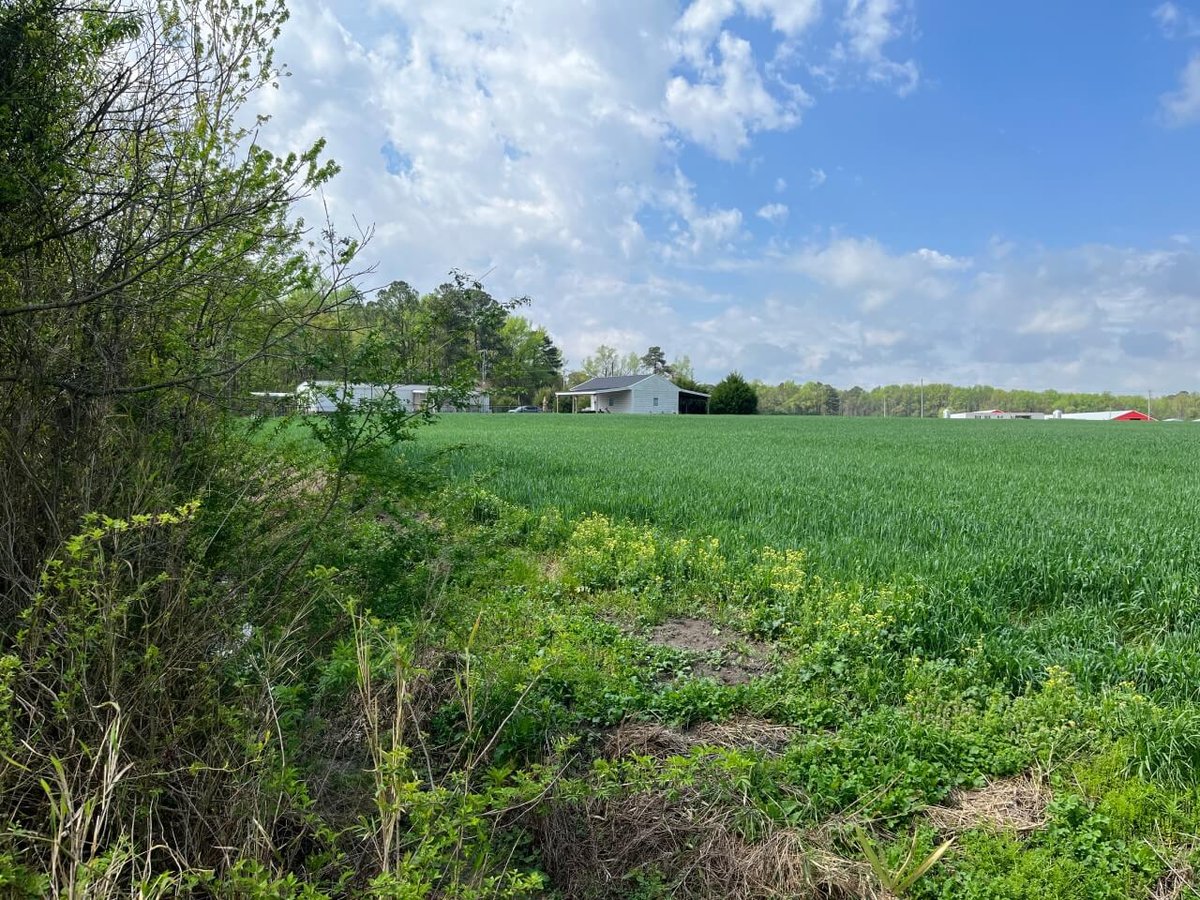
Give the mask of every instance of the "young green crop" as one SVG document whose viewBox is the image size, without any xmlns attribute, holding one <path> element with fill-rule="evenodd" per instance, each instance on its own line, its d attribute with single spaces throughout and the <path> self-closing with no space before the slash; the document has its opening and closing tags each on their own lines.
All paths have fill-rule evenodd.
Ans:
<svg viewBox="0 0 1200 900">
<path fill-rule="evenodd" d="M 921 624 L 928 653 L 955 652 L 967 635 L 985 634 L 995 678 L 1017 686 L 1052 664 L 1065 665 L 1087 686 L 1133 681 L 1146 690 L 1177 698 L 1200 698 L 1200 477 L 1200 430 L 1131 423 L 1012 422 L 776 417 L 497 416 L 449 415 L 404 452 L 426 457 L 446 451 L 454 474 L 481 476 L 491 491 L 532 510 L 555 507 L 571 519 L 598 512 L 618 520 L 652 524 L 669 533 L 716 537 L 728 555 L 753 557 L 764 547 L 805 549 L 813 569 L 841 579 L 921 581 L 930 605 Z"/>
</svg>

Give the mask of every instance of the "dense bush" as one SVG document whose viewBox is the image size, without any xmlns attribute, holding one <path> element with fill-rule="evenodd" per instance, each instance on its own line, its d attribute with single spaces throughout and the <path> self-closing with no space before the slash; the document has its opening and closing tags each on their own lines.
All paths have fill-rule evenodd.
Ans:
<svg viewBox="0 0 1200 900">
<path fill-rule="evenodd" d="M 755 414 L 758 409 L 758 396 L 754 387 L 750 384 L 737 372 L 732 372 L 714 387 L 711 393 L 708 410 L 712 414 L 731 414 L 742 415 Z"/>
</svg>

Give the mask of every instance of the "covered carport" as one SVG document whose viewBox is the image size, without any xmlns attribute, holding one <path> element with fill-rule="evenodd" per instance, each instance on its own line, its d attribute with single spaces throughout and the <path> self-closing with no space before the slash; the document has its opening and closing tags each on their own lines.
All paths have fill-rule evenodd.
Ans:
<svg viewBox="0 0 1200 900">
<path fill-rule="evenodd" d="M 708 410 L 709 399 L 710 395 L 706 393 L 680 388 L 678 399 L 678 414 L 706 414 Z"/>
</svg>

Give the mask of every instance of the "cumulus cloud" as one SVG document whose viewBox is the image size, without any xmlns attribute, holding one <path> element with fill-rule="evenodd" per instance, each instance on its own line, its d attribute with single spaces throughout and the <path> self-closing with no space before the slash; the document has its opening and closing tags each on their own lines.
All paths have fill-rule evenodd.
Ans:
<svg viewBox="0 0 1200 900">
<path fill-rule="evenodd" d="M 1180 83 L 1177 90 L 1163 95 L 1160 99 L 1160 112 L 1165 123 L 1175 128 L 1200 122 L 1200 52 L 1193 54 L 1180 76 Z"/>
<path fill-rule="evenodd" d="M 962 270 L 970 267 L 972 262 L 925 248 L 906 254 L 894 255 L 875 239 L 840 238 L 821 246 L 809 247 L 787 260 L 788 266 L 820 282 L 842 290 L 865 311 L 878 310 L 902 292 L 911 291 L 932 299 L 939 299 L 949 295 L 954 283 L 943 277 L 943 273 Z"/>
<path fill-rule="evenodd" d="M 789 129 L 800 122 L 800 110 L 811 100 L 801 89 L 791 88 L 788 97 L 781 99 L 767 90 L 757 69 L 753 50 L 749 42 L 723 31 L 717 42 L 719 62 L 705 68 L 701 80 L 694 82 L 683 76 L 672 77 L 666 88 L 665 108 L 670 121 L 684 134 L 722 159 L 733 159 L 748 145 L 752 132 Z"/>
<path fill-rule="evenodd" d="M 981 263 L 936 250 L 896 251 L 873 239 L 836 237 L 793 254 L 773 257 L 759 300 L 742 300 L 697 323 L 688 331 L 700 354 L 717 373 L 735 366 L 769 381 L 815 378 L 844 386 L 920 378 L 1021 387 L 1133 391 L 1155 383 L 1165 390 L 1188 386 L 1185 375 L 1200 363 L 1200 286 L 1200 254 L 1187 250 L 1149 251 L 1105 245 L 1054 251 L 1015 248 L 1003 259 Z"/>
<path fill-rule="evenodd" d="M 796 37 L 814 25 L 820 19 L 821 7 L 819 0 L 691 0 L 675 25 L 674 36 L 682 55 L 695 61 L 702 60 L 708 47 L 722 30 L 726 22 L 738 14 L 769 20 L 773 29 L 788 37 Z"/>
<path fill-rule="evenodd" d="M 848 0 L 840 25 L 847 39 L 834 58 L 848 58 L 863 63 L 868 80 L 892 86 L 902 97 L 917 89 L 920 79 L 919 68 L 914 60 L 896 61 L 886 54 L 887 45 L 907 33 L 912 27 L 908 9 L 898 0 Z"/>
<path fill-rule="evenodd" d="M 779 225 L 785 222 L 789 213 L 789 209 L 785 204 L 779 203 L 773 203 L 762 206 L 758 211 L 757 216 L 775 225 Z"/>
<path fill-rule="evenodd" d="M 295 0 L 277 54 L 296 74 L 259 98 L 257 111 L 273 116 L 261 138 L 272 149 L 302 148 L 322 135 L 343 170 L 324 198 L 338 224 L 376 223 L 365 257 L 379 265 L 374 286 L 399 277 L 428 290 L 454 266 L 482 275 L 496 295 L 533 295 L 533 314 L 576 362 L 603 341 L 632 351 L 656 343 L 691 356 L 702 379 L 716 379 L 735 366 L 763 379 L 815 378 L 844 385 L 920 377 L 1069 388 L 1176 387 L 1200 367 L 1200 251 L 1173 240 L 1154 250 L 1100 246 L 1043 252 L 1001 240 L 974 248 L 885 243 L 868 235 L 829 235 L 812 222 L 808 243 L 793 246 L 781 232 L 757 239 L 729 195 L 695 182 L 686 142 L 733 157 L 746 154 L 764 131 L 796 127 L 804 105 L 758 60 L 764 55 L 731 32 L 730 17 L 756 15 L 787 40 L 786 32 L 817 42 L 819 5 L 708 1 L 691 26 L 701 46 L 697 59 L 681 57 L 680 5 L 674 0 L 618 0 L 580 5 L 538 0 L 500 6 L 480 0 L 440 3 L 394 0 L 359 6 Z M 825 10 L 842 43 L 843 65 L 864 72 L 895 54 L 893 41 L 912 27 L 907 7 L 875 0 L 829 1 Z M 676 80 L 705 113 L 691 113 L 667 99 Z M 762 185 L 783 195 L 787 180 L 767 177 Z M 813 172 L 784 173 L 802 186 Z"/>
<path fill-rule="evenodd" d="M 814 189 L 824 184 L 827 180 L 827 176 L 824 170 L 820 168 L 812 168 L 810 171 L 810 177 L 809 182 L 810 188 Z"/>
</svg>

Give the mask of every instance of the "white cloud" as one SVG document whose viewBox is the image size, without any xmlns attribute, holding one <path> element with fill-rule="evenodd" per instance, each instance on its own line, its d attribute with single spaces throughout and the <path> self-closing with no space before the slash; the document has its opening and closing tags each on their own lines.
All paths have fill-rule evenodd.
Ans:
<svg viewBox="0 0 1200 900">
<path fill-rule="evenodd" d="M 1160 98 L 1160 111 L 1164 122 L 1171 127 L 1180 127 L 1200 122 L 1200 53 L 1194 53 L 1181 74 L 1179 87 L 1176 91 L 1165 94 Z"/>
<path fill-rule="evenodd" d="M 678 219 L 671 225 L 674 236 L 672 244 L 660 248 L 661 255 L 669 261 L 686 262 L 701 257 L 710 261 L 716 253 L 729 253 L 742 235 L 742 214 L 737 208 L 703 207 L 695 198 L 695 186 L 677 168 L 672 188 L 661 191 L 656 201 L 662 209 L 671 211 Z"/>
<path fill-rule="evenodd" d="M 1005 258 L 1014 250 L 1016 246 L 1014 242 L 1006 240 L 998 235 L 994 235 L 989 238 L 988 245 L 988 252 L 993 259 L 999 260 Z"/>
<path fill-rule="evenodd" d="M 536 299 L 530 313 L 576 361 L 603 340 L 633 351 L 656 343 L 691 356 L 702 378 L 718 378 L 734 366 L 761 378 L 814 377 L 837 384 L 874 383 L 937 373 L 950 380 L 1061 387 L 1188 386 L 1200 364 L 1200 251 L 1165 239 L 1166 250 L 1099 246 L 1036 252 L 1004 241 L 977 247 L 888 246 L 870 236 L 817 238 L 797 247 L 779 233 L 757 240 L 743 213 L 707 182 L 696 183 L 681 143 L 692 135 L 667 113 L 668 86 L 685 74 L 687 88 L 709 87 L 714 107 L 688 127 L 729 154 L 746 153 L 760 132 L 794 126 L 803 105 L 734 37 L 723 38 L 722 8 L 766 19 L 765 7 L 714 4 L 718 23 L 698 65 L 679 59 L 679 4 L 673 0 L 619 0 L 574 4 L 537 0 L 499 6 L 487 0 L 379 0 L 379 6 L 296 0 L 277 54 L 296 74 L 259 99 L 258 110 L 274 116 L 261 138 L 271 149 L 296 149 L 326 135 L 330 154 L 344 167 L 325 195 L 338 223 L 376 223 L 376 236 L 364 255 L 379 266 L 374 286 L 401 277 L 426 291 L 455 266 L 482 275 L 498 296 L 529 294 Z M 894 45 L 865 39 L 859 50 L 844 31 L 842 74 L 862 73 L 874 64 L 855 55 L 878 45 L 881 60 Z M 801 186 L 814 174 L 801 168 L 763 184 L 786 200 L 787 178 Z M 885 4 L 896 33 L 906 33 L 903 9 Z M 802 40 L 815 42 L 819 31 L 808 25 Z"/>
<path fill-rule="evenodd" d="M 1028 320 L 1017 329 L 1020 334 L 1044 334 L 1051 335 L 1075 333 L 1083 330 L 1093 322 L 1092 311 L 1084 308 L 1077 302 L 1058 302 L 1047 308 L 1037 310 Z"/>
<path fill-rule="evenodd" d="M 668 118 L 681 132 L 722 159 L 734 159 L 747 146 L 753 131 L 786 130 L 800 123 L 800 109 L 811 101 L 800 89 L 792 89 L 789 96 L 781 100 L 767 90 L 758 71 L 751 43 L 723 31 L 717 41 L 720 61 L 707 67 L 700 81 L 693 82 L 682 76 L 673 77 L 666 87 L 665 108 Z"/>
<path fill-rule="evenodd" d="M 1160 27 L 1164 35 L 1169 38 L 1187 38 L 1200 36 L 1200 16 L 1182 8 L 1177 3 L 1167 1 L 1155 8 L 1152 15 Z"/>
<path fill-rule="evenodd" d="M 957 256 L 935 251 L 896 252 L 871 239 L 837 238 L 776 259 L 765 289 L 695 324 L 688 333 L 708 378 L 734 367 L 769 381 L 816 378 L 843 386 L 935 377 L 961 383 L 990 383 L 1005 386 L 1119 391 L 1155 384 L 1163 391 L 1189 387 L 1200 358 L 1200 254 L 1189 250 L 1150 251 L 1108 246 L 1089 246 L 1066 250 L 1014 252 L 984 269 Z M 887 297 L 883 303 L 862 302 L 870 297 Z M 796 281 L 797 270 L 812 282 Z"/>
<path fill-rule="evenodd" d="M 780 225 L 786 221 L 789 213 L 789 209 L 785 204 L 779 203 L 771 203 L 760 208 L 757 213 L 757 216 L 775 225 Z"/>
<path fill-rule="evenodd" d="M 1152 14 L 1154 18 L 1159 24 L 1163 31 L 1168 34 L 1172 33 L 1180 18 L 1180 11 L 1174 2 L 1164 2 L 1154 10 Z"/>
<path fill-rule="evenodd" d="M 968 259 L 957 258 L 928 248 L 920 248 L 912 254 L 912 257 L 926 264 L 934 271 L 961 271 L 971 267 L 972 261 Z"/>
<path fill-rule="evenodd" d="M 899 0 L 847 0 L 845 11 L 841 21 L 841 27 L 846 36 L 846 42 L 834 55 L 835 61 L 848 57 L 864 65 L 867 79 L 891 86 L 903 97 L 917 88 L 920 78 L 918 66 L 911 58 L 900 63 L 888 57 L 885 51 L 886 46 L 911 30 L 910 18 Z"/>
<path fill-rule="evenodd" d="M 721 31 L 726 22 L 740 12 L 748 16 L 769 20 L 774 30 L 790 37 L 796 37 L 812 27 L 820 18 L 821 6 L 819 0 L 692 0 L 676 23 L 674 31 L 683 55 L 695 61 L 702 59 L 708 47 Z"/>
<path fill-rule="evenodd" d="M 879 242 L 872 239 L 838 238 L 823 246 L 809 247 L 788 260 L 788 265 L 816 280 L 844 291 L 865 311 L 878 310 L 902 292 L 911 291 L 924 297 L 937 299 L 947 296 L 952 289 L 952 282 L 943 277 L 943 273 L 961 271 L 971 266 L 971 261 L 923 248 L 908 254 L 896 255 L 889 253 Z"/>
<path fill-rule="evenodd" d="M 810 171 L 810 177 L 809 182 L 810 188 L 814 189 L 823 185 L 827 181 L 827 176 L 824 170 L 820 168 L 812 168 Z"/>
<path fill-rule="evenodd" d="M 748 14 L 755 16 L 770 17 L 773 27 L 789 37 L 793 37 L 804 32 L 818 21 L 821 11 L 821 0 L 742 0 L 742 5 Z"/>
</svg>

